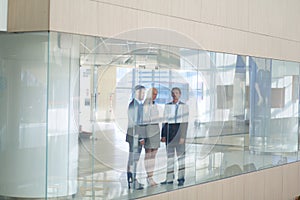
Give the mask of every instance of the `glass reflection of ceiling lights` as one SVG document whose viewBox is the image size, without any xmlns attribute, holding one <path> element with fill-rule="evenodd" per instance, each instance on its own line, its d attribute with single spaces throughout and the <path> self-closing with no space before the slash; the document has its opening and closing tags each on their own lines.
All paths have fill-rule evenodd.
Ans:
<svg viewBox="0 0 300 200">
<path fill-rule="evenodd" d="M 134 68 L 138 67 L 139 68 L 155 69 L 162 68 L 170 68 L 175 69 L 180 67 L 180 58 L 179 49 L 177 48 L 163 46 L 139 42 L 133 42 L 124 40 L 110 39 L 97 38 L 87 37 L 82 37 L 80 44 L 80 61 L 81 65 L 110 65 Z"/>
</svg>

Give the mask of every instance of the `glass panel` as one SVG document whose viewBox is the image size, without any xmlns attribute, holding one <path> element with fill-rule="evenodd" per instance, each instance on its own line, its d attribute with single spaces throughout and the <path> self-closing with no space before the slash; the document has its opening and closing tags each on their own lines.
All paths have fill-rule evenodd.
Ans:
<svg viewBox="0 0 300 200">
<path fill-rule="evenodd" d="M 257 58 L 249 57 L 250 79 L 250 122 L 249 145 L 249 149 L 253 156 L 254 162 L 257 168 L 260 169 L 268 167 L 273 166 L 272 161 L 272 155 L 265 153 L 271 152 L 270 140 L 272 133 L 270 132 L 271 112 L 271 101 L 270 103 L 271 95 L 271 59 Z M 258 155 L 253 155 L 256 153 Z"/>
<path fill-rule="evenodd" d="M 97 175 L 102 169 L 102 165 L 99 164 L 99 160 L 94 156 L 97 155 L 95 152 L 95 147 L 98 137 L 95 133 L 97 130 L 96 120 L 97 112 L 96 102 L 98 97 L 97 93 L 97 89 L 98 73 L 99 68 L 96 61 L 97 56 L 95 53 L 91 53 L 92 49 L 96 48 L 98 44 L 98 39 L 95 37 L 84 36 L 80 36 L 80 41 L 79 45 L 80 53 L 80 99 L 79 97 L 80 104 L 79 125 L 80 129 L 79 140 L 79 149 L 78 172 L 78 187 L 76 197 L 78 199 L 88 198 L 92 199 L 96 198 L 98 194 L 100 189 L 98 185 L 96 185 L 101 179 Z"/>
<path fill-rule="evenodd" d="M 46 195 L 45 189 L 46 181 L 46 148 L 47 90 L 47 57 L 48 33 L 40 33 L 9 34 L 0 34 L 0 111 L 1 109 L 0 121 L 0 196 L 19 197 L 27 198 L 34 197 L 44 198 Z"/>
<path fill-rule="evenodd" d="M 197 115 L 194 121 L 195 140 L 196 150 L 196 178 L 197 178 L 196 182 L 207 182 L 205 181 L 216 179 L 219 175 L 220 154 L 218 152 L 214 153 L 214 149 L 216 142 L 216 137 L 210 132 L 216 131 L 215 134 L 220 132 L 219 126 L 214 128 L 213 124 L 214 118 L 214 88 L 212 83 L 214 79 L 214 72 L 213 74 L 215 54 L 210 52 L 203 51 L 199 51 L 195 60 L 198 72 L 197 75 L 198 79 L 196 85 L 197 83 Z"/>
<path fill-rule="evenodd" d="M 189 87 L 189 97 L 187 102 L 189 109 L 188 131 L 186 145 L 186 178 L 188 181 L 186 185 L 206 181 L 213 176 L 212 169 L 207 169 L 211 164 L 209 159 L 207 159 L 212 149 L 211 147 L 207 130 L 209 126 L 206 126 L 210 120 L 209 99 L 208 97 L 209 93 L 209 86 L 206 79 L 205 74 L 210 67 L 211 62 L 210 61 L 209 52 L 204 51 L 185 49 L 181 49 L 180 53 L 181 73 L 184 76 Z"/>
<path fill-rule="evenodd" d="M 48 118 L 47 155 L 48 159 L 47 166 L 47 197 L 57 197 L 73 195 L 77 193 L 77 179 L 78 157 L 78 133 L 79 93 L 79 37 L 74 35 L 59 33 L 51 33 L 49 43 L 49 66 L 48 75 L 49 79 L 48 84 Z"/>
<path fill-rule="evenodd" d="M 267 143 L 269 142 L 270 130 L 271 106 L 270 97 L 271 99 L 271 63 L 270 59 L 256 58 L 250 57 L 250 72 L 251 70 L 250 79 L 250 97 L 251 115 L 250 124 L 251 122 L 250 131 L 250 147 L 249 147 L 251 151 L 263 152 L 267 152 L 269 151 Z"/>
<path fill-rule="evenodd" d="M 291 162 L 297 161 L 299 120 L 299 80 L 300 68 L 299 63 L 213 52 L 140 42 L 58 33 L 44 33 L 0 34 L 0 108 L 3 113 L 0 117 L 0 196 L 36 198 L 111 199 L 134 199 L 197 184 L 224 178 Z M 158 183 L 160 187 L 151 187 Z M 21 171 L 17 166 L 24 166 Z"/>
<path fill-rule="evenodd" d="M 244 142 L 245 134 L 248 134 L 248 128 L 244 121 L 245 111 L 245 105 L 244 96 L 246 72 L 245 58 L 241 56 L 221 53 L 216 53 L 216 70 L 217 80 L 216 84 L 217 98 L 217 108 L 219 115 L 219 121 L 223 122 L 219 136 L 219 140 L 216 145 L 221 151 L 223 155 L 222 158 L 222 162 L 220 167 L 221 177 L 226 177 L 241 174 L 243 169 L 244 161 Z"/>
<path fill-rule="evenodd" d="M 269 145 L 273 147 L 272 151 L 276 153 L 277 157 L 274 159 L 274 165 L 278 165 L 283 164 L 289 162 L 295 161 L 296 157 L 296 153 L 298 150 L 298 116 L 299 104 L 298 100 L 299 82 L 299 63 L 274 60 L 272 62 L 272 81 L 271 98 L 271 134 L 270 141 Z"/>
</svg>

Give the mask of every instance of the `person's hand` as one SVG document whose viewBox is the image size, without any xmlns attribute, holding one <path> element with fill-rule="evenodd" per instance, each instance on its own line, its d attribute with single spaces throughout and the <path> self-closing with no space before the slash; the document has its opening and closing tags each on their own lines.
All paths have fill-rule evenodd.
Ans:
<svg viewBox="0 0 300 200">
<path fill-rule="evenodd" d="M 161 142 L 166 142 L 166 137 L 162 137 L 161 140 Z"/>
<path fill-rule="evenodd" d="M 184 138 L 180 138 L 179 143 L 180 144 L 184 144 L 185 140 Z"/>
<path fill-rule="evenodd" d="M 144 145 L 145 144 L 145 140 L 143 139 L 140 140 L 140 145 Z"/>
</svg>

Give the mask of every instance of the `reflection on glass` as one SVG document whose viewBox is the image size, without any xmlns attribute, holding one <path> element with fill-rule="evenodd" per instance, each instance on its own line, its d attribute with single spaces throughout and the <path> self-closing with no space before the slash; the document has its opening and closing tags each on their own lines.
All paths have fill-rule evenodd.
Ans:
<svg viewBox="0 0 300 200">
<path fill-rule="evenodd" d="M 274 149 L 274 151 L 285 152 L 296 152 L 298 147 L 298 114 L 299 104 L 298 100 L 299 82 L 299 65 L 298 63 L 273 60 L 272 65 L 272 78 L 271 101 L 271 128 L 270 132 L 272 132 L 271 142 Z"/>
<path fill-rule="evenodd" d="M 156 101 L 158 94 L 158 89 L 154 87 L 153 87 L 148 90 L 148 91 L 145 98 L 144 105 L 144 121 L 146 124 L 146 135 L 144 147 L 145 147 L 145 162 L 144 162 L 147 175 L 147 184 L 150 186 L 155 186 L 159 183 L 157 183 L 154 178 L 154 175 L 156 156 L 158 149 L 160 146 L 160 128 L 159 124 L 161 120 L 160 117 L 158 103 L 157 105 Z"/>
<path fill-rule="evenodd" d="M 185 163 L 186 145 L 186 141 L 188 125 L 188 119 L 189 111 L 188 107 L 185 103 L 181 101 L 181 89 L 177 87 L 173 87 L 171 90 L 172 101 L 165 105 L 164 114 L 164 122 L 162 126 L 161 140 L 166 144 L 167 158 L 167 166 L 166 179 L 160 183 L 164 185 L 169 184 L 173 184 L 175 176 L 174 170 L 175 160 L 175 154 L 178 162 L 178 171 L 177 176 L 178 186 L 183 186 L 185 181 Z"/>
<path fill-rule="evenodd" d="M 78 36 L 73 36 L 69 34 L 50 33 L 49 53 L 48 86 L 48 110 L 47 115 L 48 122 L 47 129 L 47 197 L 52 197 L 69 196 L 77 193 L 78 142 L 78 114 L 79 110 L 78 99 L 79 95 L 78 91 L 79 83 L 78 85 L 79 68 L 77 60 L 79 59 L 78 52 L 75 50 L 71 51 L 72 43 L 78 41 Z"/>
<path fill-rule="evenodd" d="M 42 198 L 46 196 L 45 188 L 46 178 L 46 128 L 47 83 L 47 61 L 43 58 L 47 57 L 46 45 L 48 40 L 48 33 L 26 33 L 22 34 L 0 34 L 0 111 L 1 109 L 0 121 L 0 196 L 17 197 L 25 197 L 23 198 L 37 197 Z"/>
<path fill-rule="evenodd" d="M 171 190 L 250 172 L 297 160 L 299 108 L 299 63 L 213 52 L 138 42 L 50 32 L 39 34 L 0 35 L 0 108 L 4 114 L 0 115 L 0 196 L 47 197 L 56 197 L 69 198 L 70 194 L 75 199 L 134 199 Z M 16 41 L 22 41 L 24 48 L 15 48 L 14 52 L 6 51 Z M 15 163 L 23 166 L 28 171 L 17 170 Z M 37 159 L 29 162 L 33 156 Z M 30 52 L 23 49 L 32 48 Z M 12 182 L 10 177 L 16 177 Z"/>
<path fill-rule="evenodd" d="M 270 59 L 254 58 L 250 57 L 250 98 L 251 96 L 250 103 L 251 118 L 250 121 L 251 125 L 250 126 L 250 150 L 255 151 L 261 151 L 263 152 L 268 151 L 268 146 L 270 135 L 270 131 L 271 109 L 271 64 Z"/>
<path fill-rule="evenodd" d="M 128 189 L 134 189 L 139 190 L 143 189 L 143 185 L 138 182 L 137 175 L 137 165 L 140 158 L 141 153 L 144 143 L 145 145 L 146 132 L 146 128 L 145 124 L 143 120 L 144 107 L 143 103 L 145 95 L 145 87 L 141 85 L 137 85 L 134 89 L 134 96 L 128 107 L 128 127 L 126 135 L 126 141 L 129 145 L 129 154 L 127 166 L 127 173 Z"/>
</svg>

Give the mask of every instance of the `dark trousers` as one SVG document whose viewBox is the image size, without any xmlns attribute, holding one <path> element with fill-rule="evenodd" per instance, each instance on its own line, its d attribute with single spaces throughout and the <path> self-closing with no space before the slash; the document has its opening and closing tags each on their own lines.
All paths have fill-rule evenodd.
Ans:
<svg viewBox="0 0 300 200">
<path fill-rule="evenodd" d="M 173 144 L 172 142 L 168 144 L 167 143 L 166 149 L 167 147 L 167 181 L 171 181 L 173 180 L 175 176 L 174 173 L 175 153 L 176 151 L 176 154 L 178 162 L 178 180 L 184 180 L 185 172 L 185 144 L 177 144 L 179 143 Z"/>
<path fill-rule="evenodd" d="M 129 169 L 126 169 L 130 172 L 136 173 L 137 161 L 138 163 L 141 154 L 142 148 L 142 147 L 139 142 L 137 137 L 130 136 L 128 136 L 132 138 L 127 140 L 127 141 L 129 145 L 129 154 L 127 168 Z"/>
<path fill-rule="evenodd" d="M 128 129 L 128 133 L 129 131 L 132 135 L 127 134 L 126 137 L 126 141 L 128 142 L 129 146 L 129 154 L 127 166 L 127 171 L 132 173 L 134 181 L 136 179 L 137 169 L 137 164 L 139 160 L 141 154 L 142 148 L 142 146 L 139 141 L 140 137 L 138 137 L 145 134 L 145 132 L 146 126 L 135 126 L 134 129 Z"/>
</svg>

